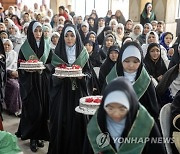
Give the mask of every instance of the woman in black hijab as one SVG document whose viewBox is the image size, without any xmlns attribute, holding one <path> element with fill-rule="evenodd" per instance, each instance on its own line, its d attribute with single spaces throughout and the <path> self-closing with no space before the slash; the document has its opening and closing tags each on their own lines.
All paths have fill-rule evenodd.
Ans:
<svg viewBox="0 0 180 154">
<path fill-rule="evenodd" d="M 159 105 L 157 99 L 157 97 L 154 86 L 150 77 L 143 65 L 143 61 L 142 50 L 138 43 L 134 42 L 127 42 L 122 46 L 119 57 L 116 64 L 114 66 L 106 77 L 106 83 L 108 84 L 110 81 L 118 76 L 125 76 L 125 78 L 127 78 L 131 81 L 135 91 L 138 97 L 139 102 L 143 105 L 145 106 L 145 107 L 151 115 L 152 116 L 153 116 L 156 122 L 159 122 L 158 118 L 159 116 L 159 109 L 160 111 Z M 132 64 L 133 62 L 133 65 L 139 63 L 139 65 L 136 70 L 132 72 L 132 71 L 134 68 L 134 66 L 132 68 Z M 128 66 L 128 71 L 125 70 L 124 63 L 125 63 L 131 66 Z M 135 59 L 130 61 L 128 58 Z"/>
<path fill-rule="evenodd" d="M 162 78 L 163 74 L 167 71 L 166 65 L 165 65 L 164 61 L 161 56 L 161 49 L 159 44 L 155 43 L 152 43 L 148 46 L 147 53 L 144 60 L 145 66 L 149 74 L 150 75 L 154 78 L 155 78 L 158 83 Z"/>
<path fill-rule="evenodd" d="M 5 90 L 6 76 L 6 58 L 3 44 L 1 38 L 0 41 L 0 130 L 3 130 L 2 121 L 2 114 L 1 116 L 2 112 L 2 103 L 4 103 L 5 94 Z"/>
<path fill-rule="evenodd" d="M 19 62 L 24 61 L 31 59 L 36 59 L 42 61 L 46 69 L 39 71 L 34 71 L 30 72 L 27 70 L 18 70 L 19 78 L 20 90 L 22 101 L 22 114 L 18 130 L 19 131 L 15 134 L 23 140 L 30 139 L 30 147 L 33 152 L 37 152 L 37 146 L 43 147 L 43 143 L 38 140 L 49 140 L 48 120 L 49 116 L 49 89 L 48 87 L 51 69 L 51 57 L 52 53 L 51 53 L 49 44 L 46 41 L 42 33 L 42 25 L 36 21 L 32 21 L 29 26 L 27 32 L 27 39 L 21 47 L 19 54 Z"/>
<path fill-rule="evenodd" d="M 119 47 L 115 45 L 114 45 L 110 47 L 107 54 L 107 57 L 102 65 L 101 65 L 99 73 L 99 81 L 101 90 L 104 89 L 104 84 L 106 83 L 105 79 L 106 81 L 106 77 L 109 73 L 115 64 L 118 58 L 119 52 Z"/>
<path fill-rule="evenodd" d="M 163 143 L 151 143 L 151 139 L 161 137 L 159 130 L 154 120 L 143 106 L 139 102 L 136 94 L 129 80 L 128 80 L 123 77 L 118 77 L 110 82 L 105 89 L 103 93 L 103 96 L 101 104 L 98 110 L 95 114 L 91 119 L 88 125 L 87 129 L 87 133 L 89 141 L 91 148 L 87 146 L 88 144 L 85 145 L 85 150 L 87 150 L 86 154 L 96 153 L 111 154 L 122 154 L 126 153 L 139 154 L 151 154 L 155 152 L 157 153 L 166 154 L 165 149 Z M 137 140 L 142 139 L 144 142 L 133 141 L 133 138 L 136 138 Z M 145 137 L 149 139 L 149 141 L 145 141 Z M 129 138 L 129 142 L 125 141 Z M 133 142 L 134 144 L 130 143 Z"/>
<path fill-rule="evenodd" d="M 147 53 L 144 60 L 145 66 L 150 76 L 151 76 L 158 82 L 154 84 L 156 84 L 160 82 L 163 76 L 167 71 L 166 65 L 165 65 L 164 61 L 161 56 L 161 48 L 159 44 L 155 43 L 152 43 L 148 46 Z M 159 98 L 159 104 L 162 106 L 160 107 L 164 106 L 164 104 L 171 102 L 172 102 L 172 98 L 169 89 L 167 89 L 164 95 L 160 97 Z"/>
<path fill-rule="evenodd" d="M 85 77 L 71 78 L 67 77 L 63 78 L 59 78 L 52 76 L 51 86 L 50 113 L 50 142 L 48 152 L 48 154 L 82 154 L 82 148 L 84 141 L 85 134 L 86 128 L 87 123 L 86 116 L 76 112 L 75 109 L 79 104 L 79 99 L 84 96 L 91 95 L 93 87 L 91 80 L 92 79 L 90 66 L 88 60 L 89 56 L 87 51 L 83 45 L 79 34 L 77 30 L 74 25 L 67 24 L 63 29 L 58 43 L 56 47 L 55 52 L 52 59 L 52 64 L 55 68 L 61 64 L 71 66 L 75 64 L 81 66 L 82 70 L 87 76 Z"/>
</svg>

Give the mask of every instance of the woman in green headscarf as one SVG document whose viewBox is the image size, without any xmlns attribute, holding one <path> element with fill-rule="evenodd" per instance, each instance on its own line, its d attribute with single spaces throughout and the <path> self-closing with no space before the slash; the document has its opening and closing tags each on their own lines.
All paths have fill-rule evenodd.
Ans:
<svg viewBox="0 0 180 154">
<path fill-rule="evenodd" d="M 149 23 L 154 20 L 156 20 L 156 16 L 154 12 L 152 10 L 152 5 L 149 1 L 148 3 L 146 3 L 142 13 L 141 12 L 140 20 L 140 24 L 142 24 L 144 26 L 145 23 Z"/>
</svg>

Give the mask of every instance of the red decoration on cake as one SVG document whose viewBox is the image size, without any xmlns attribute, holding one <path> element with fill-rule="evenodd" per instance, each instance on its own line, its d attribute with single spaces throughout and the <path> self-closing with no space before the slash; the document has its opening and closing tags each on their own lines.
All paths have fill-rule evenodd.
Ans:
<svg viewBox="0 0 180 154">
<path fill-rule="evenodd" d="M 92 97 L 88 97 L 90 98 L 87 98 L 86 97 L 85 102 L 89 103 L 93 103 L 91 102 L 96 103 L 101 103 L 102 99 L 98 98 L 93 99 Z"/>
<path fill-rule="evenodd" d="M 77 69 L 82 68 L 78 65 L 72 65 L 72 69 Z"/>
<path fill-rule="evenodd" d="M 98 98 L 97 98 L 92 101 L 96 103 L 101 103 L 102 100 Z"/>
<path fill-rule="evenodd" d="M 33 60 L 31 59 L 25 62 L 30 63 L 37 63 L 39 61 L 37 60 Z"/>
<path fill-rule="evenodd" d="M 67 65 L 65 64 L 61 64 L 57 67 L 64 69 L 68 68 L 67 67 Z"/>
<path fill-rule="evenodd" d="M 87 98 L 86 97 L 85 102 L 93 102 L 93 98 Z"/>
<path fill-rule="evenodd" d="M 22 59 L 18 59 L 18 63 L 24 62 L 26 61 Z"/>
</svg>

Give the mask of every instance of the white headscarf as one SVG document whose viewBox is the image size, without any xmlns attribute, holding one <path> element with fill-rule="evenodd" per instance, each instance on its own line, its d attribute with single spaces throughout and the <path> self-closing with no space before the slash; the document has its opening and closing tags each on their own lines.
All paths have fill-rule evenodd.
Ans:
<svg viewBox="0 0 180 154">
<path fill-rule="evenodd" d="M 16 71 L 17 69 L 17 61 L 18 57 L 17 53 L 13 50 L 13 45 L 10 39 L 3 39 L 3 44 L 7 42 L 9 43 L 10 47 L 10 51 L 9 52 L 5 52 L 6 54 L 6 68 L 7 70 Z"/>
<path fill-rule="evenodd" d="M 111 118 L 107 115 L 106 118 L 107 128 L 110 134 L 113 139 L 121 137 L 122 133 L 124 130 L 126 121 L 126 117 L 119 122 L 116 122 Z M 109 104 L 116 102 L 117 103 L 123 105 L 129 110 L 130 106 L 129 101 L 125 93 L 122 91 L 116 90 L 118 91 L 114 91 L 110 93 L 109 93 L 105 99 L 104 104 L 104 108 Z M 119 142 L 115 142 L 116 149 L 118 150 L 120 144 Z"/>
<path fill-rule="evenodd" d="M 132 45 L 128 46 L 124 51 L 122 57 L 122 63 L 126 58 L 131 57 L 136 57 L 141 63 L 141 56 L 140 52 L 138 48 Z M 134 73 L 129 73 L 124 71 L 124 77 L 128 79 L 131 83 L 134 83 L 135 82 L 135 78 L 137 73 L 137 71 L 133 72 Z"/>
<path fill-rule="evenodd" d="M 36 22 L 34 23 L 32 28 L 33 32 L 33 34 L 35 30 L 38 26 L 42 28 L 42 24 L 40 22 Z"/>
</svg>

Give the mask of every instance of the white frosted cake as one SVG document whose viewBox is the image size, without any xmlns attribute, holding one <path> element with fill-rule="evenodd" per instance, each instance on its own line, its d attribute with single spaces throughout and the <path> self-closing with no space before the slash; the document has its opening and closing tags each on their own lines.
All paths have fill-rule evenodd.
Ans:
<svg viewBox="0 0 180 154">
<path fill-rule="evenodd" d="M 29 61 L 24 61 L 20 62 L 20 68 L 23 69 L 37 69 L 44 68 L 43 62 L 36 60 L 27 60 Z"/>
<path fill-rule="evenodd" d="M 99 108 L 99 104 L 100 105 L 102 100 L 102 96 L 96 95 L 98 96 L 90 96 L 82 97 L 80 100 L 79 108 L 85 111 L 86 112 L 90 112 L 95 113 L 95 111 Z"/>
<path fill-rule="evenodd" d="M 72 76 L 81 75 L 82 73 L 82 68 L 78 65 L 72 65 L 71 67 L 69 66 L 64 65 L 66 64 L 61 64 L 60 66 L 55 68 L 55 74 L 61 76 Z"/>
</svg>

